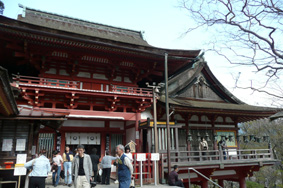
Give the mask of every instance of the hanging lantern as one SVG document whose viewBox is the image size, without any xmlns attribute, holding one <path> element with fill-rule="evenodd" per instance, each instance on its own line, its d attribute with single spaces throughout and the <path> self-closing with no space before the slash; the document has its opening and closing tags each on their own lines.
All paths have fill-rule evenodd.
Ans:
<svg viewBox="0 0 283 188">
<path fill-rule="evenodd" d="M 248 140 L 248 136 L 243 136 L 243 139 L 244 143 L 248 143 L 249 141 Z"/>
<path fill-rule="evenodd" d="M 233 137 L 234 136 L 230 135 L 228 137 L 229 142 L 232 142 L 233 141 Z"/>
<path fill-rule="evenodd" d="M 213 135 L 214 141 L 217 142 L 218 136 L 219 135 Z"/>
<path fill-rule="evenodd" d="M 206 137 L 206 141 L 211 141 L 209 136 L 207 132 L 206 131 L 205 139 Z"/>
<path fill-rule="evenodd" d="M 254 135 L 250 135 L 250 141 L 255 141 L 255 136 Z"/>
<path fill-rule="evenodd" d="M 263 136 L 263 142 L 266 142 L 266 136 Z"/>
<path fill-rule="evenodd" d="M 191 133 L 189 132 L 187 136 L 187 141 L 192 142 L 193 140 Z"/>
<path fill-rule="evenodd" d="M 201 137 L 199 131 L 197 134 L 197 141 L 201 142 L 199 141 L 201 141 Z"/>
<path fill-rule="evenodd" d="M 256 137 L 256 142 L 261 143 L 261 138 L 260 137 Z"/>
<path fill-rule="evenodd" d="M 237 142 L 241 142 L 240 137 L 240 135 L 237 135 Z"/>
<path fill-rule="evenodd" d="M 269 136 L 263 136 L 263 141 L 265 142 L 269 142 Z"/>
</svg>

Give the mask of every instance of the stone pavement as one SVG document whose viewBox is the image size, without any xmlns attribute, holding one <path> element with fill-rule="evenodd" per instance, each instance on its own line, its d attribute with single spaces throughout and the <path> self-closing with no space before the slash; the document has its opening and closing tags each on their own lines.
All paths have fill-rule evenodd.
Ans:
<svg viewBox="0 0 283 188">
<path fill-rule="evenodd" d="M 148 188 L 160 188 L 158 187 L 165 188 L 178 188 L 175 186 L 170 186 L 167 184 L 159 184 L 156 186 L 153 184 L 149 184 L 151 185 L 143 185 L 143 187 Z M 118 188 L 118 184 L 115 184 L 113 180 L 111 180 L 110 185 L 103 185 L 99 184 L 94 188 Z M 51 172 L 46 180 L 46 188 L 54 188 L 54 186 L 52 184 L 52 179 Z M 60 177 L 59 185 L 55 188 L 69 188 L 69 187 L 64 185 L 64 179 L 63 181 Z M 71 188 L 74 188 L 74 185 L 72 185 Z M 139 185 L 135 187 L 140 187 Z"/>
</svg>

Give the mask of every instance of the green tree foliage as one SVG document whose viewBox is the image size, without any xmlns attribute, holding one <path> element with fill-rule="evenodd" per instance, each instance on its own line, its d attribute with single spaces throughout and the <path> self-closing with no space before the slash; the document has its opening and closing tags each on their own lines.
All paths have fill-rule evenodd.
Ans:
<svg viewBox="0 0 283 188">
<path fill-rule="evenodd" d="M 270 139 L 270 145 L 266 142 L 261 139 L 261 142 L 251 141 L 244 143 L 242 139 L 240 145 L 243 149 L 255 148 L 262 149 L 266 148 L 271 147 L 275 156 L 281 163 L 279 162 L 274 166 L 266 166 L 260 169 L 260 171 L 254 173 L 254 178 L 251 178 L 253 182 L 260 183 L 258 184 L 264 185 L 266 182 L 268 185 L 268 187 L 272 187 L 276 185 L 278 186 L 283 186 L 283 146 L 282 148 L 283 142 L 283 120 L 279 119 L 270 122 L 269 119 L 262 119 L 264 120 L 251 121 L 240 125 L 242 135 L 254 135 L 255 137 L 262 138 L 264 136 L 268 135 Z"/>
<path fill-rule="evenodd" d="M 264 188 L 264 186 L 258 183 L 251 181 L 246 181 L 246 184 L 247 188 Z"/>
<path fill-rule="evenodd" d="M 4 3 L 0 0 L 0 14 L 3 15 L 4 7 L 5 9 Z"/>
</svg>

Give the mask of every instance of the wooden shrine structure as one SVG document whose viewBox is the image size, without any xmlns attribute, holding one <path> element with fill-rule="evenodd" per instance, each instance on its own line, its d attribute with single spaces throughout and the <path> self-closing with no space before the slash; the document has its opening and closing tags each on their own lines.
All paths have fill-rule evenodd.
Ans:
<svg viewBox="0 0 283 188">
<path fill-rule="evenodd" d="M 98 149 L 99 155 L 104 156 L 106 149 L 114 155 L 116 145 L 129 143 L 131 141 L 135 143 L 137 152 L 152 153 L 154 146 L 153 126 L 140 127 L 138 122 L 144 122 L 148 118 L 153 122 L 153 94 L 151 89 L 147 88 L 146 82 L 162 83 L 164 79 L 164 54 L 168 52 L 170 110 L 175 112 L 170 118 L 170 122 L 174 122 L 170 127 L 171 150 L 173 155 L 170 160 L 174 163 L 179 164 L 183 178 L 187 184 L 188 167 L 194 167 L 207 176 L 220 181 L 226 180 L 239 181 L 242 188 L 245 186 L 245 178 L 264 165 L 271 165 L 276 162 L 269 150 L 257 153 L 250 151 L 251 155 L 240 153 L 237 141 L 238 129 L 238 123 L 268 117 L 276 113 L 277 109 L 260 107 L 248 105 L 238 99 L 233 95 L 218 81 L 210 70 L 199 50 L 175 50 L 158 48 L 150 45 L 144 40 L 141 32 L 91 22 L 59 15 L 22 6 L 24 12 L 15 20 L 0 15 L 0 66 L 7 70 L 12 84 L 7 85 L 7 75 L 1 84 L 0 105 L 1 114 L 0 121 L 1 132 L 0 137 L 0 163 L 9 160 L 15 160 L 16 154 L 21 153 L 27 153 L 30 158 L 43 148 L 47 149 L 49 158 L 53 150 L 57 149 L 62 153 L 67 144 L 73 149 L 79 144 L 84 144 L 88 153 L 94 148 Z M 163 123 L 165 119 L 164 88 L 161 88 L 157 105 L 158 127 L 159 151 L 162 155 L 160 163 L 160 181 L 165 180 L 168 169 L 166 165 L 166 130 Z M 229 149 L 233 149 L 234 157 L 241 160 L 236 164 L 230 160 L 224 161 L 216 145 L 217 141 L 224 135 L 234 138 L 228 142 Z M 209 154 L 204 162 L 198 151 L 198 141 L 200 135 L 209 138 Z M 207 181 L 193 173 L 191 182 L 207 188 Z M 13 145 L 10 151 L 2 151 L 3 139 L 13 138 Z M 24 151 L 16 151 L 16 139 L 26 139 L 26 146 Z M 149 160 L 144 167 L 149 172 L 152 165 Z M 152 175 L 146 175 L 145 180 L 152 178 Z M 190 134 L 194 140 L 187 140 Z M 11 98 L 14 92 L 14 103 Z"/>
</svg>

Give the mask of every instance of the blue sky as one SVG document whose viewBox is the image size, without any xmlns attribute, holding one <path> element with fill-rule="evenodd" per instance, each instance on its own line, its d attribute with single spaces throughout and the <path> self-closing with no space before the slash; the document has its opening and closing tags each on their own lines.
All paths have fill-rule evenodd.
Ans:
<svg viewBox="0 0 283 188">
<path fill-rule="evenodd" d="M 140 31 L 144 31 L 144 36 L 148 43 L 154 46 L 163 48 L 195 50 L 196 49 L 204 50 L 207 48 L 205 44 L 206 40 L 210 35 L 209 31 L 204 30 L 198 30 L 183 36 L 188 27 L 192 25 L 193 23 L 188 16 L 188 12 L 183 9 L 179 8 L 178 0 L 102 0 L 84 0 L 80 1 L 70 0 L 50 0 L 46 1 L 40 0 L 3 0 L 5 7 L 4 16 L 16 19 L 18 14 L 22 14 L 22 9 L 18 5 L 19 3 L 28 7 L 44 11 L 81 19 L 103 24 L 130 29 Z M 228 89 L 237 97 L 248 104 L 270 106 L 270 98 L 261 94 L 253 93 L 250 91 L 237 89 L 233 90 L 235 81 L 233 78 L 240 71 L 243 78 L 252 79 L 251 75 L 251 70 L 241 67 L 233 67 L 226 61 L 215 54 L 210 53 L 206 53 L 205 58 L 209 66 L 214 74 L 224 86 Z"/>
</svg>

